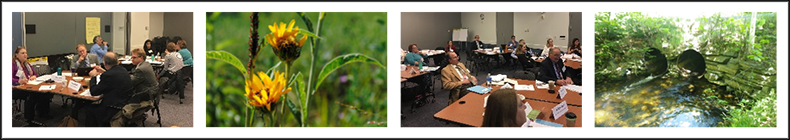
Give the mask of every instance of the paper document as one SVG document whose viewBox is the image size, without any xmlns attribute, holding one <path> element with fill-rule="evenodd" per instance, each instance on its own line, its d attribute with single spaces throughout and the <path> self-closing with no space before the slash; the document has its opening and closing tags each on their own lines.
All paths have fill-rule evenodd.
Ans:
<svg viewBox="0 0 790 140">
<path fill-rule="evenodd" d="M 43 75 L 41 76 L 36 78 L 36 80 L 41 81 L 46 81 L 51 79 L 52 75 Z"/>
<path fill-rule="evenodd" d="M 39 90 L 42 91 L 55 89 L 56 87 L 56 85 L 43 85 L 41 86 L 40 86 Z"/>
<path fill-rule="evenodd" d="M 534 85 L 517 85 L 513 88 L 516 90 L 520 90 L 533 91 L 535 90 L 533 86 Z"/>
<path fill-rule="evenodd" d="M 567 88 L 565 89 L 573 91 L 575 92 L 582 93 L 582 88 L 581 86 L 573 85 L 567 85 L 562 87 Z"/>
</svg>

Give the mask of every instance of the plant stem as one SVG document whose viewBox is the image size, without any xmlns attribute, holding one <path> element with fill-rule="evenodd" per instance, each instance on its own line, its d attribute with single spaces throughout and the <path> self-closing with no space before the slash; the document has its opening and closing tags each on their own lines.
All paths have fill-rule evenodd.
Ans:
<svg viewBox="0 0 790 140">
<path fill-rule="evenodd" d="M 273 120 L 275 119 L 274 116 L 274 111 L 273 111 L 269 113 L 268 113 L 270 117 L 269 118 L 269 122 L 270 120 L 269 125 L 270 126 L 275 126 L 273 125 L 275 121 Z"/>
<path fill-rule="evenodd" d="M 280 101 L 283 103 L 280 105 L 280 109 L 279 111 L 281 115 L 279 118 L 279 123 L 283 122 L 283 118 L 287 117 L 287 115 L 284 115 L 284 108 L 286 105 L 286 101 L 287 95 L 286 97 L 284 93 L 282 96 L 281 94 Z M 285 73 L 285 79 L 286 81 L 290 81 L 292 70 L 292 62 L 286 62 Z M 286 85 L 290 85 L 290 83 L 286 83 Z"/>
<path fill-rule="evenodd" d="M 250 114 L 249 107 L 245 107 L 245 119 L 250 119 Z M 245 127 L 249 127 L 249 124 L 248 123 L 244 123 L 245 125 Z"/>
</svg>

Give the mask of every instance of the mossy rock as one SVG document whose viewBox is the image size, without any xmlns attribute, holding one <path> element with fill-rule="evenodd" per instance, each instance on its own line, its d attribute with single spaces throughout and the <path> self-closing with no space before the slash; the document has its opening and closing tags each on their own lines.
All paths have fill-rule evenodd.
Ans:
<svg viewBox="0 0 790 140">
<path fill-rule="evenodd" d="M 709 72 L 705 74 L 705 78 L 709 81 L 717 81 L 721 79 L 720 75 L 722 75 L 719 72 L 715 71 L 709 71 Z"/>
<path fill-rule="evenodd" d="M 727 52 L 723 53 L 723 55 L 733 57 L 737 57 L 738 55 L 739 54 L 735 51 L 729 50 Z"/>
<path fill-rule="evenodd" d="M 718 65 L 717 68 L 717 70 L 725 73 L 732 74 L 737 74 L 738 72 L 738 70 L 736 69 L 731 68 L 726 65 Z"/>
</svg>

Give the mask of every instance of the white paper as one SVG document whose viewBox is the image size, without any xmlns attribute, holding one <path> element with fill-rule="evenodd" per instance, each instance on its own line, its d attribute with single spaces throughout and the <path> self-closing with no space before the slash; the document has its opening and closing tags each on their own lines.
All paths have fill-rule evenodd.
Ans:
<svg viewBox="0 0 790 140">
<path fill-rule="evenodd" d="M 564 115 L 568 110 L 567 104 L 566 101 L 564 101 L 562 102 L 556 106 L 552 108 L 553 119 L 556 120 Z"/>
<path fill-rule="evenodd" d="M 582 93 L 582 88 L 581 86 L 573 85 L 567 85 L 562 87 L 567 88 L 565 89 L 573 91 L 575 92 Z"/>
<path fill-rule="evenodd" d="M 91 90 L 87 89 L 78 95 L 83 96 L 85 96 L 97 98 L 101 97 L 101 95 L 96 96 L 92 96 L 90 91 Z"/>
<path fill-rule="evenodd" d="M 81 87 L 81 83 L 70 80 L 68 84 L 68 88 L 73 90 L 75 91 L 79 91 L 79 90 Z"/>
<path fill-rule="evenodd" d="M 121 61 L 121 64 L 132 64 L 132 61 L 128 60 L 126 61 Z"/>
<path fill-rule="evenodd" d="M 101 75 L 102 74 L 100 74 L 96 76 L 96 80 L 94 81 L 96 81 L 96 85 L 98 85 L 100 82 L 101 77 L 100 79 Z"/>
<path fill-rule="evenodd" d="M 558 94 L 560 97 L 560 99 L 564 99 L 564 97 L 567 93 L 566 89 L 564 86 L 560 88 L 558 92 Z"/>
<path fill-rule="evenodd" d="M 484 109 L 486 107 L 488 98 L 490 95 L 485 97 L 484 96 L 484 101 L 483 105 Z"/>
<path fill-rule="evenodd" d="M 54 89 L 56 86 L 57 85 L 44 85 L 40 86 L 39 90 L 41 91 L 50 90 Z"/>
<path fill-rule="evenodd" d="M 401 65 L 401 71 L 405 71 L 407 67 L 406 65 L 402 64 Z"/>
<path fill-rule="evenodd" d="M 534 85 L 517 85 L 513 88 L 516 90 L 520 90 L 533 91 L 535 90 L 533 86 Z"/>
<path fill-rule="evenodd" d="M 65 82 L 66 81 L 64 76 L 53 76 L 52 79 L 53 81 L 58 82 Z"/>
<path fill-rule="evenodd" d="M 36 78 L 36 80 L 41 81 L 46 81 L 51 79 L 52 75 L 43 75 L 41 76 Z"/>
<path fill-rule="evenodd" d="M 43 83 L 43 81 L 35 80 L 31 80 L 33 81 L 28 81 L 27 84 L 32 85 L 37 85 L 41 83 Z"/>
<path fill-rule="evenodd" d="M 509 85 L 511 84 L 503 84 L 505 85 L 500 88 L 503 89 L 512 89 L 513 87 Z"/>
<path fill-rule="evenodd" d="M 497 74 L 499 75 L 492 75 L 491 77 L 492 81 L 504 81 L 507 77 L 507 75 Z"/>
<path fill-rule="evenodd" d="M 67 77 L 71 77 L 72 75 L 72 73 L 70 72 L 62 72 L 62 75 Z"/>
</svg>

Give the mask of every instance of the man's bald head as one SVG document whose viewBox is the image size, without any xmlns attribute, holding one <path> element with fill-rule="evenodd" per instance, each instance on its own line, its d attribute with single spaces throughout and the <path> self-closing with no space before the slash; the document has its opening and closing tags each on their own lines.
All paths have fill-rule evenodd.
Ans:
<svg viewBox="0 0 790 140">
<path fill-rule="evenodd" d="M 105 67 L 109 68 L 113 66 L 118 65 L 119 61 L 118 62 L 118 58 L 116 54 L 112 52 L 108 52 L 103 56 L 103 60 L 105 64 Z"/>
</svg>

